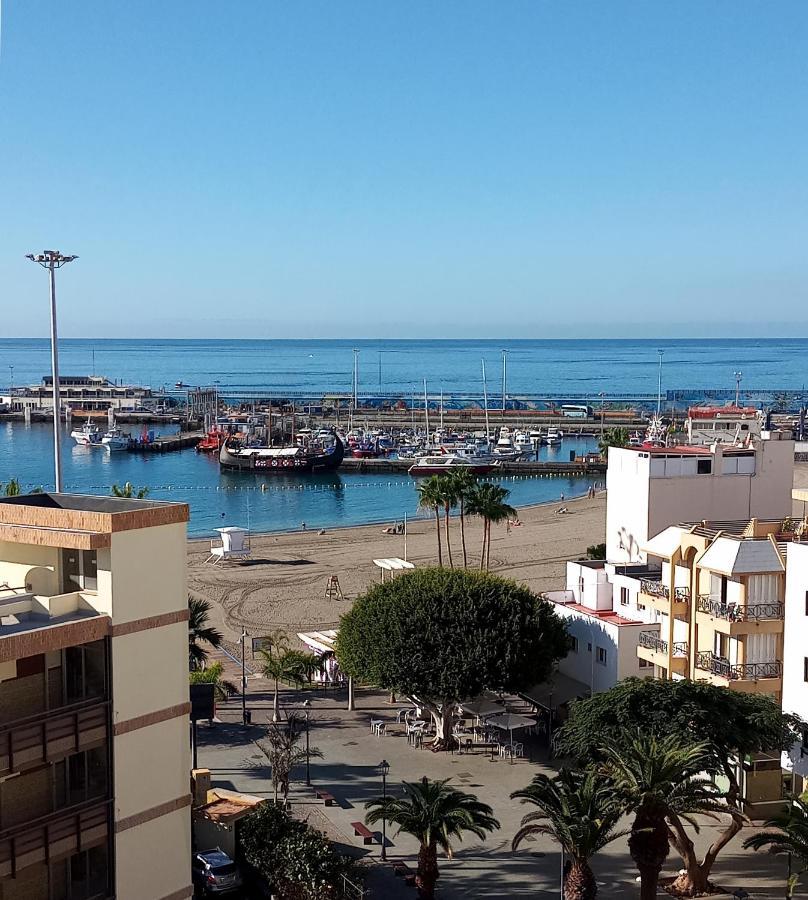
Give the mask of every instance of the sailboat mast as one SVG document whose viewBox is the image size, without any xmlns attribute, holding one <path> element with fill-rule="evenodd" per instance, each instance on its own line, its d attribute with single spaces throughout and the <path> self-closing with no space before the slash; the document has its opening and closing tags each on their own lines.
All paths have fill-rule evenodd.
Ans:
<svg viewBox="0 0 808 900">
<path fill-rule="evenodd" d="M 427 447 L 429 447 L 430 439 L 429 419 L 428 414 L 428 403 L 427 384 L 427 380 L 428 379 L 424 378 L 424 404 L 425 422 L 427 441 Z"/>
<path fill-rule="evenodd" d="M 443 430 L 444 424 L 444 408 L 443 389 L 441 386 L 440 397 L 440 429 Z"/>
<path fill-rule="evenodd" d="M 482 377 L 484 401 L 485 422 L 486 434 L 486 442 L 490 441 L 490 433 L 489 424 L 488 407 L 487 388 L 485 366 L 484 358 L 482 361 L 481 359 L 482 371 Z"/>
</svg>

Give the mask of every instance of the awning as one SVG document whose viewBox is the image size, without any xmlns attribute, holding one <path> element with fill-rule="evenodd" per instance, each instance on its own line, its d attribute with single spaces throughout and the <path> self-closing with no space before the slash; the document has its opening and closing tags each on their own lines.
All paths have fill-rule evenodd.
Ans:
<svg viewBox="0 0 808 900">
<path fill-rule="evenodd" d="M 538 706 L 548 710 L 553 710 L 570 701 L 589 697 L 591 692 L 588 685 L 560 672 L 555 672 L 549 681 L 534 686 L 525 691 L 519 692 L 519 696 Z"/>
<path fill-rule="evenodd" d="M 328 630 L 320 632 L 297 633 L 297 636 L 304 644 L 317 653 L 321 654 L 334 651 L 334 645 L 337 634 L 337 630 Z"/>
<path fill-rule="evenodd" d="M 535 719 L 517 714 L 507 712 L 502 714 L 496 715 L 491 717 L 486 720 L 486 725 L 495 727 L 509 732 L 537 725 Z"/>
<path fill-rule="evenodd" d="M 474 699 L 462 702 L 458 704 L 464 712 L 483 718 L 505 712 L 505 707 L 495 699 L 482 695 Z"/>
<path fill-rule="evenodd" d="M 382 559 L 374 559 L 373 561 L 376 566 L 385 571 L 392 571 L 408 569 L 413 569 L 415 568 L 414 564 L 400 558 L 384 558 Z"/>
<path fill-rule="evenodd" d="M 688 531 L 680 526 L 670 526 L 647 541 L 641 548 L 645 553 L 666 559 L 670 559 L 681 546 L 682 537 Z"/>
</svg>

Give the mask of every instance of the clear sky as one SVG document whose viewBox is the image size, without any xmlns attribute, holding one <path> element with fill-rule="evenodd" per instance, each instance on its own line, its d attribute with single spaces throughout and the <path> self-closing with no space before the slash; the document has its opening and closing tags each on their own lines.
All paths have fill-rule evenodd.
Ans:
<svg viewBox="0 0 808 900">
<path fill-rule="evenodd" d="M 31 337 L 48 333 L 46 278 L 23 254 L 50 247 L 81 256 L 59 276 L 60 319 L 64 336 L 289 337 L 792 335 L 808 333 L 808 11 L 805 0 L 678 0 L 674 2 L 353 0 L 201 0 L 3 0 L 0 70 L 0 334 Z"/>
</svg>

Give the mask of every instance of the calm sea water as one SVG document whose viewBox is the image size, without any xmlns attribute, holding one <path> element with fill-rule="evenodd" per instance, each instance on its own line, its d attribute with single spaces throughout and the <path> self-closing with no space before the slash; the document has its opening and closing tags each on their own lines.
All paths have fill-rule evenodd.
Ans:
<svg viewBox="0 0 808 900">
<path fill-rule="evenodd" d="M 295 529 L 304 521 L 308 528 L 324 528 L 398 519 L 419 515 L 414 480 L 406 475 L 375 476 L 352 473 L 333 473 L 299 479 L 220 471 L 216 458 L 190 450 L 175 453 L 146 455 L 124 453 L 110 454 L 102 450 L 75 446 L 65 431 L 62 450 L 64 488 L 76 492 L 109 494 L 112 484 L 130 481 L 137 486 L 149 486 L 151 498 L 189 502 L 191 509 L 190 535 L 206 535 L 222 525 L 240 524 L 254 531 L 279 531 Z M 16 476 L 28 488 L 39 486 L 53 487 L 52 428 L 46 424 L 0 423 L 0 483 Z M 562 493 L 568 497 L 586 492 L 590 479 L 519 477 L 499 480 L 511 491 L 511 504 L 517 506 L 559 499 Z M 585 451 L 595 443 L 590 439 L 566 439 L 560 448 L 541 448 L 540 458 L 566 460 L 570 450 Z"/>
<path fill-rule="evenodd" d="M 594 399 L 599 391 L 656 393 L 658 349 L 664 349 L 663 389 L 734 389 L 734 371 L 742 370 L 744 388 L 801 390 L 806 382 L 807 338 L 785 339 L 637 340 L 419 341 L 407 340 L 351 341 L 86 340 L 68 339 L 60 341 L 61 372 L 81 376 L 92 372 L 154 387 L 178 383 L 266 386 L 289 390 L 351 391 L 354 347 L 359 349 L 359 390 L 420 391 L 426 376 L 431 391 L 481 391 L 481 360 L 485 359 L 490 391 L 501 390 L 502 349 L 508 349 L 508 392 L 552 392 L 591 393 Z M 37 382 L 50 370 L 48 342 L 43 339 L 0 339 L 0 385 L 8 384 L 12 374 L 15 385 Z"/>
<path fill-rule="evenodd" d="M 491 392 L 501 389 L 502 349 L 508 349 L 508 393 L 543 391 L 597 396 L 598 391 L 655 393 L 657 386 L 657 349 L 664 349 L 663 389 L 734 388 L 734 371 L 743 370 L 743 386 L 758 389 L 803 389 L 808 339 L 471 341 L 290 341 L 64 340 L 60 342 L 61 372 L 80 376 L 94 371 L 107 377 L 158 387 L 177 383 L 272 387 L 283 390 L 351 391 L 354 346 L 359 349 L 359 390 L 420 391 L 425 376 L 432 390 L 479 391 L 481 360 L 485 359 Z M 63 447 L 64 483 L 71 490 L 108 494 L 111 483 L 128 481 L 150 487 L 152 498 L 189 501 L 192 511 L 191 534 L 202 535 L 223 524 L 246 523 L 254 530 L 288 530 L 303 522 L 313 528 L 392 520 L 416 513 L 416 494 L 411 478 L 399 475 L 383 477 L 339 473 L 300 481 L 266 480 L 267 491 L 261 492 L 262 476 L 220 472 L 216 460 L 190 452 L 150 456 L 114 454 L 74 447 L 67 436 Z M 51 428 L 44 424 L 0 424 L 0 482 L 16 476 L 28 487 L 52 483 Z M 37 383 L 50 368 L 47 339 L 0 339 L 0 385 Z M 506 481 L 514 506 L 553 500 L 585 491 L 589 483 L 582 479 L 528 478 Z M 565 460 L 570 450 L 588 450 L 594 442 L 566 440 L 559 450 L 544 448 L 542 454 Z"/>
</svg>

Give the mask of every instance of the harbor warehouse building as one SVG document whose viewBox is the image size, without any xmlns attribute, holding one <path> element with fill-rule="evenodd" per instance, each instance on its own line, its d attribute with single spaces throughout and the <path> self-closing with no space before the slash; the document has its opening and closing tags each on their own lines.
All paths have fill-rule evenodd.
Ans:
<svg viewBox="0 0 808 900">
<path fill-rule="evenodd" d="M 119 900 L 177 900 L 191 896 L 190 763 L 188 734 L 187 619 L 185 548 L 188 506 L 179 504 L 61 494 L 40 494 L 0 499 L 0 900 L 50 900 L 115 897 Z"/>
</svg>

